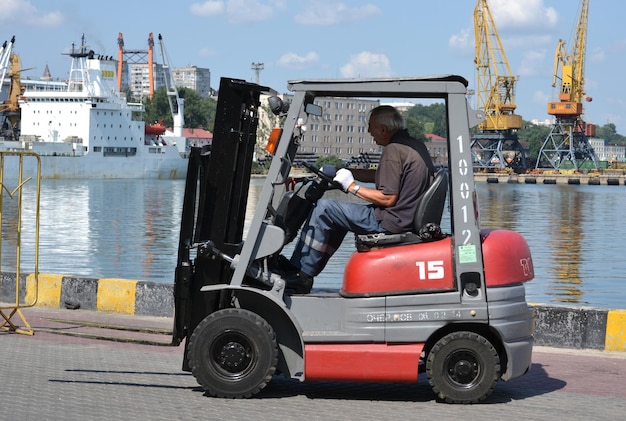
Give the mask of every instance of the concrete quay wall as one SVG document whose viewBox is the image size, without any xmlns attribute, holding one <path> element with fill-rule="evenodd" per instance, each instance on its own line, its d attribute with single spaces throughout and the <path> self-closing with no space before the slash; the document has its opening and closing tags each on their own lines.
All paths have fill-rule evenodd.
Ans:
<svg viewBox="0 0 626 421">
<path fill-rule="evenodd" d="M 174 312 L 173 283 L 156 282 L 137 280 L 84 278 L 57 274 L 39 274 L 37 283 L 33 274 L 22 274 L 18 282 L 15 274 L 2 272 L 0 286 L 0 309 L 13 308 L 18 295 L 21 307 L 38 306 L 52 308 L 78 308 L 88 310 L 143 316 L 172 317 Z M 563 348 L 626 352 L 626 310 L 558 306 L 532 303 L 537 313 L 535 335 L 536 345 Z"/>
<path fill-rule="evenodd" d="M 537 174 L 493 173 L 476 173 L 474 177 L 476 182 L 497 183 L 524 184 L 539 184 L 580 185 L 603 185 L 626 186 L 626 176 L 621 171 L 614 174 L 598 174 L 594 173 L 584 174 L 565 173 L 555 174 L 545 173 Z"/>
</svg>

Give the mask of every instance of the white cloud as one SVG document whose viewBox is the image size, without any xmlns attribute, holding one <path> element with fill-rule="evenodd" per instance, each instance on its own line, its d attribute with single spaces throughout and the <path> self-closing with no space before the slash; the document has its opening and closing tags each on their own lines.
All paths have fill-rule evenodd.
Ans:
<svg viewBox="0 0 626 421">
<path fill-rule="evenodd" d="M 0 24 L 4 27 L 14 25 L 23 25 L 35 27 L 56 27 L 61 25 L 65 20 L 61 12 L 56 11 L 50 12 L 43 12 L 39 10 L 27 0 L 3 0 L 1 3 Z"/>
<path fill-rule="evenodd" d="M 215 50 L 212 50 L 206 47 L 204 47 L 199 50 L 198 51 L 198 56 L 203 58 L 215 56 L 216 54 Z"/>
<path fill-rule="evenodd" d="M 267 20 L 273 16 L 273 11 L 272 7 L 262 3 L 261 1 L 255 0 L 228 0 L 226 7 L 226 11 L 229 20 L 233 23 L 242 23 Z"/>
<path fill-rule="evenodd" d="M 223 14 L 225 10 L 225 6 L 223 1 L 216 1 L 211 0 L 201 3 L 192 3 L 189 8 L 191 13 L 196 16 L 203 16 L 201 17 L 210 16 L 214 16 Z"/>
<path fill-rule="evenodd" d="M 223 1 L 209 0 L 202 3 L 193 3 L 189 9 L 193 15 L 203 17 L 209 17 L 226 15 L 229 22 L 237 24 L 265 20 L 270 19 L 274 15 L 273 7 L 258 0 L 229 0 Z M 269 2 L 275 7 L 280 8 L 285 7 L 281 1 L 270 0 Z"/>
<path fill-rule="evenodd" d="M 343 77 L 351 78 L 364 77 L 388 77 L 392 75 L 392 72 L 389 59 L 386 55 L 365 51 L 350 57 L 350 61 L 345 65 L 340 68 L 340 72 Z"/>
<path fill-rule="evenodd" d="M 350 7 L 340 2 L 333 2 L 325 0 L 317 0 L 308 2 L 305 10 L 295 16 L 295 22 L 300 24 L 313 25 L 333 25 L 351 21 L 355 21 L 371 17 L 381 13 L 380 9 L 376 6 L 371 4 L 367 4 L 357 7 Z"/>
<path fill-rule="evenodd" d="M 463 29 L 456 34 L 452 35 L 449 39 L 448 43 L 449 47 L 455 50 L 461 51 L 474 50 L 474 35 L 472 31 L 468 29 Z"/>
<path fill-rule="evenodd" d="M 507 29 L 524 30 L 539 29 L 544 31 L 547 29 L 555 27 L 558 21 L 558 13 L 554 8 L 544 6 L 543 0 L 527 0 L 523 1 L 497 0 L 490 0 L 489 3 L 494 20 L 498 29 L 509 30 Z"/>
<path fill-rule="evenodd" d="M 546 105 L 549 101 L 553 99 L 551 95 L 547 93 L 542 90 L 538 90 L 533 93 L 532 99 L 533 103 L 538 105 L 542 107 L 546 107 Z"/>
<path fill-rule="evenodd" d="M 319 62 L 319 55 L 315 52 L 310 52 L 303 56 L 300 56 L 294 53 L 290 52 L 283 55 L 278 61 L 277 66 L 292 69 L 303 69 L 311 66 Z"/>
<path fill-rule="evenodd" d="M 546 60 L 547 54 L 547 50 L 528 50 L 523 56 L 521 64 L 515 72 L 519 76 L 524 77 L 535 76 L 539 74 L 538 69 L 544 69 L 547 64 Z"/>
</svg>

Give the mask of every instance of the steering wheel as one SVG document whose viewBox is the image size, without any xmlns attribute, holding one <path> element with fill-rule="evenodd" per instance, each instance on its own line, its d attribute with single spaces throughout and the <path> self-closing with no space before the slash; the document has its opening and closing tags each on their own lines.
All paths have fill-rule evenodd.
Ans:
<svg viewBox="0 0 626 421">
<path fill-rule="evenodd" d="M 312 172 L 318 176 L 324 181 L 330 185 L 330 188 L 334 188 L 338 189 L 343 190 L 343 186 L 338 182 L 333 179 L 335 174 L 330 175 L 325 172 L 320 170 L 313 165 L 302 160 L 302 165 Z"/>
</svg>

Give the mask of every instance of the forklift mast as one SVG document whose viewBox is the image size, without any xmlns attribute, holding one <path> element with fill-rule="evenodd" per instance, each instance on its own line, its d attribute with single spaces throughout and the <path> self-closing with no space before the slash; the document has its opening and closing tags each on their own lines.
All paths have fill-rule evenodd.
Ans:
<svg viewBox="0 0 626 421">
<path fill-rule="evenodd" d="M 199 293 L 202 286 L 228 282 L 227 264 L 223 260 L 197 255 L 194 265 L 190 251 L 195 244 L 203 240 L 211 239 L 215 247 L 233 256 L 241 246 L 258 120 L 258 110 L 261 92 L 271 92 L 269 88 L 231 78 L 221 78 L 213 138 L 211 149 L 191 148 L 184 198 L 175 281 L 175 317 L 173 343 L 178 345 L 211 310 L 215 303 L 211 302 L 207 295 Z"/>
</svg>

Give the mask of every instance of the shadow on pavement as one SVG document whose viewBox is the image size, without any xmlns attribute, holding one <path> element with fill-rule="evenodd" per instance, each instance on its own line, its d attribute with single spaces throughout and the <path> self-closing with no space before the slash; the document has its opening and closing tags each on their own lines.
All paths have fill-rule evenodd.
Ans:
<svg viewBox="0 0 626 421">
<path fill-rule="evenodd" d="M 550 377 L 542 364 L 537 363 L 533 363 L 528 373 L 521 377 L 512 380 L 508 382 L 499 382 L 494 391 L 484 402 L 487 403 L 504 403 L 516 400 L 520 400 L 553 392 L 564 388 L 567 383 L 562 380 Z"/>
</svg>

